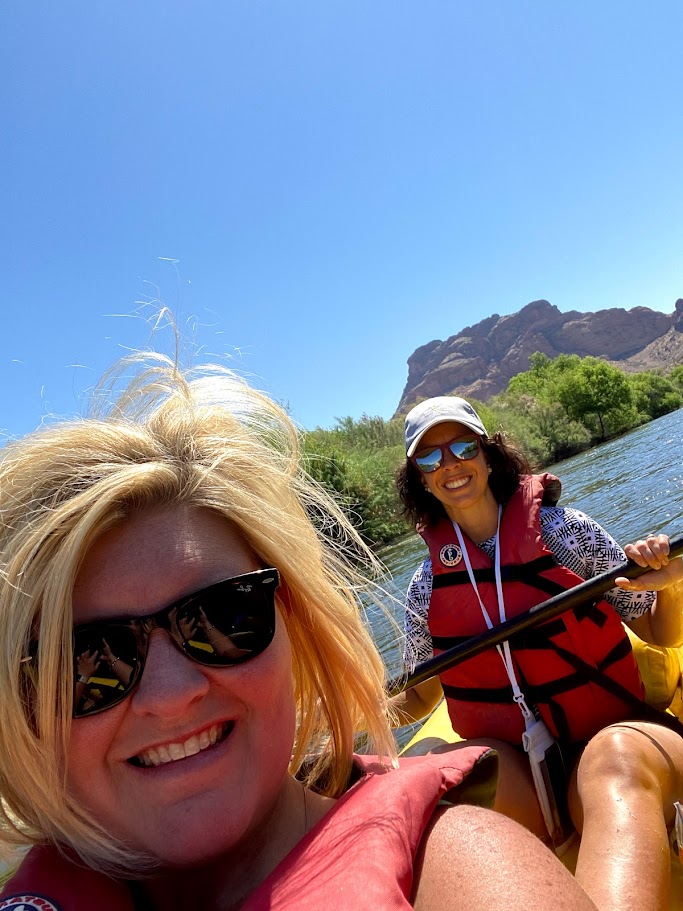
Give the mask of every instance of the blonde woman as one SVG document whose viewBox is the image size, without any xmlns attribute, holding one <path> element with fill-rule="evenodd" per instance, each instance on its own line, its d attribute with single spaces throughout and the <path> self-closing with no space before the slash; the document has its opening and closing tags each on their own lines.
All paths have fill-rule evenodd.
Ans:
<svg viewBox="0 0 683 911">
<path fill-rule="evenodd" d="M 296 431 L 284 413 L 269 400 L 217 367 L 186 375 L 160 359 L 132 382 L 117 401 L 96 417 L 48 428 L 4 448 L 0 465 L 0 791 L 4 848 L 33 847 L 0 896 L 0 907 L 112 911 L 127 909 L 348 908 L 520 908 L 589 910 L 593 906 L 547 850 L 515 823 L 482 808 L 457 804 L 470 779 L 489 776 L 492 753 L 479 746 L 397 765 L 387 719 L 383 666 L 356 608 L 359 579 L 342 553 L 344 535 L 357 555 L 362 545 L 333 502 L 299 470 Z M 382 759 L 354 758 L 354 736 L 364 730 Z M 435 809 L 443 797 L 453 806 Z"/>
</svg>

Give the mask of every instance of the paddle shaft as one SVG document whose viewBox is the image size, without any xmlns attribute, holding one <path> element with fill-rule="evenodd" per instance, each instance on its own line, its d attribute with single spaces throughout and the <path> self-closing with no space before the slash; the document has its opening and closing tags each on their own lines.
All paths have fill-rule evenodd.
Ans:
<svg viewBox="0 0 683 911">
<path fill-rule="evenodd" d="M 396 694 L 417 685 L 482 652 L 497 645 L 526 630 L 596 598 L 613 587 L 615 578 L 625 577 L 631 579 L 650 571 L 650 567 L 642 567 L 629 560 L 609 571 L 586 581 L 539 604 L 527 611 L 471 638 L 465 642 L 420 663 L 410 675 L 397 677 L 389 681 L 389 692 Z M 669 560 L 683 555 L 683 535 L 670 541 Z"/>
</svg>

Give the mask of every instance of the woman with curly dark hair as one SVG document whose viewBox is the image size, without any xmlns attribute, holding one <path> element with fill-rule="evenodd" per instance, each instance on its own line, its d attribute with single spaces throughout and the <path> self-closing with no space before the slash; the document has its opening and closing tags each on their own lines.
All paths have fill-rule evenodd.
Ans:
<svg viewBox="0 0 683 911">
<path fill-rule="evenodd" d="M 683 739 L 675 732 L 652 721 L 643 700 L 644 690 L 623 622 L 644 640 L 666 647 L 683 643 L 683 562 L 668 559 L 668 537 L 655 534 L 622 550 L 606 531 L 579 510 L 557 506 L 562 483 L 550 473 L 533 475 L 526 457 L 500 432 L 490 436 L 475 409 L 464 399 L 448 396 L 425 400 L 410 411 L 405 420 L 406 461 L 396 479 L 405 512 L 425 540 L 430 555 L 415 572 L 407 593 L 404 659 L 407 669 L 585 580 L 614 568 L 628 556 L 651 571 L 637 580 L 617 579 L 617 586 L 596 603 L 588 604 L 485 652 L 396 697 L 395 706 L 403 724 L 425 716 L 444 693 L 454 730 L 469 740 L 494 745 L 502 758 L 497 809 L 513 816 L 558 847 L 572 822 L 583 835 L 576 875 L 599 909 L 664 908 L 670 879 L 666 828 L 673 823 L 673 801 L 683 799 Z M 551 764 L 568 774 L 555 777 L 553 790 L 544 778 Z M 619 858 L 632 857 L 627 868 Z"/>
<path fill-rule="evenodd" d="M 491 438 L 481 437 L 479 445 L 490 469 L 488 484 L 497 502 L 505 503 L 515 491 L 522 475 L 531 474 L 532 469 L 525 454 L 520 450 L 501 432 L 496 432 Z M 397 485 L 407 519 L 416 525 L 436 524 L 443 516 L 445 511 L 444 505 L 430 493 L 423 480 L 424 476 L 411 459 L 407 459 L 397 474 Z"/>
</svg>

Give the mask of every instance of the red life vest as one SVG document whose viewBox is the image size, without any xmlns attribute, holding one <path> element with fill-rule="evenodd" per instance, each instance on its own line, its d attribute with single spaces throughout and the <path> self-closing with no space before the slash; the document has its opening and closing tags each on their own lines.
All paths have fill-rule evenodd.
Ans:
<svg viewBox="0 0 683 911">
<path fill-rule="evenodd" d="M 586 741 L 604 726 L 632 716 L 632 707 L 593 681 L 557 653 L 552 644 L 565 649 L 642 700 L 645 693 L 628 638 L 614 609 L 601 599 L 564 614 L 518 636 L 510 643 L 519 683 L 528 704 L 535 704 L 555 737 L 566 742 Z M 577 574 L 559 564 L 541 539 L 540 508 L 546 491 L 550 503 L 557 502 L 561 488 L 558 479 L 546 474 L 524 477 L 503 511 L 499 538 L 500 560 L 507 619 L 583 581 Z M 465 738 L 489 736 L 519 745 L 524 731 L 523 715 L 513 700 L 510 682 L 498 652 L 493 648 L 440 675 L 454 729 Z M 467 572 L 451 521 L 445 517 L 438 525 L 419 530 L 429 547 L 434 577 L 428 619 L 435 655 L 487 629 L 482 612 Z M 463 534 L 479 591 L 493 623 L 500 622 L 492 560 Z"/>
<path fill-rule="evenodd" d="M 388 770 L 373 757 L 356 757 L 362 778 L 348 790 L 251 895 L 241 911 L 318 911 L 322 908 L 371 908 L 375 911 L 398 911 L 411 908 L 414 860 L 424 832 L 438 802 L 457 803 L 465 797 L 468 803 L 483 802 L 491 804 L 495 793 L 496 754 L 484 747 L 462 746 L 444 753 L 400 760 L 400 768 Z M 0 894 L 0 910 L 24 906 L 25 911 L 134 911 L 134 903 L 127 885 L 69 862 L 55 847 L 44 846 L 33 848 Z"/>
</svg>

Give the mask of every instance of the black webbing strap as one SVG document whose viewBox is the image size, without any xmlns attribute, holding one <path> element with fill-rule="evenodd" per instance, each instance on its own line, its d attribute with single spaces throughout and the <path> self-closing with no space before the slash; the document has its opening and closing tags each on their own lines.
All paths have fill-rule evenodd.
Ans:
<svg viewBox="0 0 683 911">
<path fill-rule="evenodd" d="M 529 629 L 513 637 L 510 641 L 511 646 L 517 649 L 527 649 L 540 650 L 550 648 L 549 638 L 567 631 L 564 619 L 559 617 Z M 589 619 L 600 628 L 606 623 L 607 619 L 606 613 L 598 607 L 596 602 L 587 602 L 576 608 L 571 612 L 579 622 Z M 440 651 L 444 651 L 467 642 L 475 632 L 468 636 L 432 637 L 432 643 L 434 648 Z"/>
<path fill-rule="evenodd" d="M 655 708 L 633 694 L 623 686 L 604 674 L 601 670 L 595 668 L 585 662 L 577 656 L 553 642 L 551 646 L 565 661 L 576 669 L 579 674 L 618 698 L 632 709 L 639 720 L 653 722 L 669 728 L 683 737 L 683 723 L 675 716 Z M 604 667 L 606 659 L 600 664 Z"/>
<path fill-rule="evenodd" d="M 514 704 L 512 687 L 510 685 L 494 688 L 457 687 L 445 684 L 441 684 L 445 696 L 458 701 L 467 702 L 479 702 L 489 704 Z"/>
<path fill-rule="evenodd" d="M 598 664 L 598 671 L 603 672 L 610 666 L 626 657 L 633 651 L 628 637 L 624 636 Z"/>
<path fill-rule="evenodd" d="M 518 635 L 511 638 L 511 645 L 519 649 L 547 649 L 552 647 L 548 640 L 552 637 L 567 632 L 567 628 L 563 617 L 559 617 L 535 627 L 530 628 Z M 588 619 L 601 629 L 607 621 L 607 616 L 604 610 L 600 609 L 595 602 L 588 602 L 569 612 L 580 622 Z"/>
<path fill-rule="evenodd" d="M 545 555 L 525 564 L 505 565 L 501 567 L 501 579 L 503 583 L 510 582 L 522 582 L 538 589 L 551 596 L 559 594 L 565 591 L 566 587 L 552 580 L 542 577 L 540 573 L 555 568 L 558 564 L 552 555 Z M 450 587 L 455 585 L 470 584 L 469 573 L 461 572 L 435 573 L 433 577 L 432 590 Z M 476 583 L 495 583 L 495 573 L 493 567 L 472 570 Z"/>
<path fill-rule="evenodd" d="M 465 702 L 475 702 L 494 705 L 498 704 L 507 705 L 514 704 L 512 687 L 488 688 L 456 687 L 448 685 L 442 685 L 444 695 L 448 698 Z M 550 713 L 561 741 L 571 743 L 571 734 L 564 709 L 551 699 L 546 704 Z M 537 698 L 540 688 L 532 688 L 523 680 L 520 685 L 526 697 L 527 704 L 537 713 L 536 707 L 541 700 Z M 572 688 L 586 681 L 577 674 L 573 674 L 561 680 L 558 689 L 559 693 Z M 544 695 L 548 695 L 548 691 L 544 690 Z"/>
<path fill-rule="evenodd" d="M 624 638 L 605 656 L 597 669 L 571 652 L 552 642 L 547 642 L 546 647 L 550 647 L 573 668 L 574 672 L 539 685 L 521 684 L 527 704 L 551 704 L 555 697 L 586 684 L 592 682 L 618 698 L 632 709 L 640 719 L 663 725 L 683 735 L 683 725 L 678 718 L 657 709 L 640 699 L 604 673 L 605 669 L 628 655 L 631 649 L 628 639 Z M 500 687 L 459 687 L 445 684 L 441 687 L 448 698 L 464 702 L 478 702 L 486 704 L 509 704 L 514 702 L 511 685 Z"/>
<path fill-rule="evenodd" d="M 556 679 L 539 685 L 531 685 L 527 683 L 520 682 L 520 687 L 524 694 L 527 704 L 549 703 L 556 696 L 577 688 L 586 683 L 585 677 L 577 670 Z M 450 698 L 464 702 L 476 702 L 496 704 L 507 704 L 514 703 L 512 687 L 510 685 L 499 687 L 460 687 L 446 684 L 442 684 L 444 694 Z"/>
</svg>

